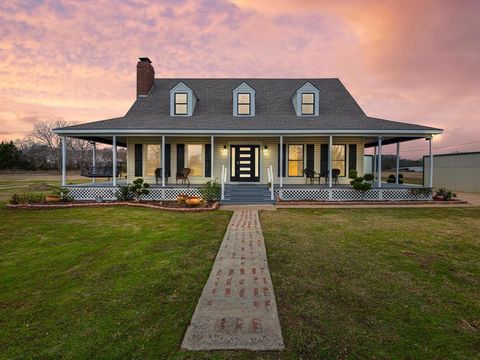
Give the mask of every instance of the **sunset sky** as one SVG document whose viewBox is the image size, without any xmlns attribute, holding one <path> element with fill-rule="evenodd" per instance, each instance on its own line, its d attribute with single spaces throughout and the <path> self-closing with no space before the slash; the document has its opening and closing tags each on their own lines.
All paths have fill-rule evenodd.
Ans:
<svg viewBox="0 0 480 360">
<path fill-rule="evenodd" d="M 34 122 L 61 119 L 78 122 L 86 122 L 124 115 L 135 98 L 135 67 L 138 56 L 148 56 L 153 62 L 157 77 L 339 77 L 368 115 L 443 128 L 445 133 L 435 140 L 435 153 L 480 150 L 480 0 L 425 1 L 419 0 L 385 1 L 233 0 L 229 1 L 213 0 L 152 1 L 147 0 L 103 1 L 18 1 L 0 1 L 0 140 L 21 138 L 30 131 Z M 426 153 L 427 145 L 424 140 L 402 145 L 403 157 L 417 158 Z"/>
</svg>

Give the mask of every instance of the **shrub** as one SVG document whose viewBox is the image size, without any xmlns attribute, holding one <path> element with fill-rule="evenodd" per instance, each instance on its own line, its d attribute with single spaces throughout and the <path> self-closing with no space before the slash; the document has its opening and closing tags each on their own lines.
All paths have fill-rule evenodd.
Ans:
<svg viewBox="0 0 480 360">
<path fill-rule="evenodd" d="M 10 204 L 32 204 L 45 202 L 45 195 L 42 193 L 23 193 L 21 194 L 13 194 L 11 198 L 10 199 Z"/>
<path fill-rule="evenodd" d="M 220 200 L 221 188 L 221 184 L 219 183 L 215 180 L 209 180 L 211 181 L 207 181 L 204 185 L 200 190 L 200 192 L 204 200 L 208 202 Z"/>
<path fill-rule="evenodd" d="M 444 201 L 452 200 L 451 199 L 452 197 L 456 197 L 456 193 L 455 195 L 451 190 L 444 188 L 438 188 L 435 193 L 435 197 L 442 197 Z"/>
<path fill-rule="evenodd" d="M 350 184 L 353 185 L 356 183 L 362 183 L 364 179 L 362 178 L 364 177 L 355 177 L 354 179 L 350 181 Z"/>
<path fill-rule="evenodd" d="M 350 171 L 349 169 L 349 177 L 350 179 L 354 179 L 357 178 L 358 174 L 356 170 L 355 169 L 351 169 Z"/>
<path fill-rule="evenodd" d="M 355 182 L 353 185 L 353 187 L 355 190 L 365 192 L 371 189 L 371 184 L 366 182 Z"/>
<path fill-rule="evenodd" d="M 395 175 L 391 174 L 390 174 L 387 179 L 387 183 L 394 183 L 396 182 L 396 178 Z"/>
<path fill-rule="evenodd" d="M 64 202 L 70 202 L 74 200 L 73 196 L 71 195 L 69 189 L 65 188 L 58 188 L 53 191 L 54 194 L 59 196 L 61 201 Z"/>
<path fill-rule="evenodd" d="M 150 186 L 148 183 L 144 183 L 144 181 L 141 177 L 133 181 L 132 185 L 120 186 L 118 191 L 115 194 L 117 200 L 122 201 L 130 201 L 134 199 L 139 200 L 143 196 L 148 196 L 150 193 Z"/>
<path fill-rule="evenodd" d="M 374 179 L 374 175 L 369 173 L 368 173 L 364 175 L 363 179 L 366 181 L 373 181 Z"/>
</svg>

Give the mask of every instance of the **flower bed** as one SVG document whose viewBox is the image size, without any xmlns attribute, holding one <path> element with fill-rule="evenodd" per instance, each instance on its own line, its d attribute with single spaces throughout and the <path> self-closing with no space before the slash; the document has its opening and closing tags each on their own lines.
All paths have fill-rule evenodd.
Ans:
<svg viewBox="0 0 480 360">
<path fill-rule="evenodd" d="M 57 203 L 40 203 L 30 204 L 26 203 L 22 204 L 6 204 L 7 208 L 14 209 L 39 210 L 50 209 L 75 208 L 82 207 L 99 207 L 118 206 L 141 207 L 159 210 L 183 212 L 200 212 L 217 210 L 219 207 L 219 202 L 213 202 L 207 203 L 195 207 L 191 207 L 186 205 L 171 201 L 159 202 L 100 202 L 102 203 L 94 202 L 89 202 L 87 201 L 83 202 L 77 201 L 79 202 Z"/>
<path fill-rule="evenodd" d="M 378 201 L 344 201 L 304 200 L 300 201 L 296 200 L 279 200 L 277 199 L 275 203 L 277 205 L 426 205 L 424 204 L 433 205 L 450 205 L 454 204 L 463 205 L 469 203 L 466 201 L 456 199 L 446 200 L 419 200 L 411 201 L 413 200 L 394 201 L 390 200 Z"/>
</svg>

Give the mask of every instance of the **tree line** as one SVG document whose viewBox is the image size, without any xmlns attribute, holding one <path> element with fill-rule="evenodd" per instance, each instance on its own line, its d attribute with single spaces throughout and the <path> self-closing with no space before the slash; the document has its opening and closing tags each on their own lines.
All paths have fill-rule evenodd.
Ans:
<svg viewBox="0 0 480 360">
<path fill-rule="evenodd" d="M 11 169 L 34 170 L 61 170 L 62 156 L 62 144 L 61 137 L 54 133 L 53 129 L 75 124 L 60 120 L 49 122 L 39 122 L 35 123 L 31 132 L 23 138 L 8 142 L 4 141 L 0 142 L 0 170 Z M 66 166 L 68 170 L 82 170 L 91 166 L 93 154 L 93 144 L 89 141 L 72 138 L 66 138 Z M 106 166 L 112 164 L 112 151 L 110 146 L 106 147 L 97 145 L 96 154 L 96 166 Z M 126 150 L 119 147 L 117 149 L 117 157 L 119 161 L 125 161 L 126 157 Z"/>
</svg>

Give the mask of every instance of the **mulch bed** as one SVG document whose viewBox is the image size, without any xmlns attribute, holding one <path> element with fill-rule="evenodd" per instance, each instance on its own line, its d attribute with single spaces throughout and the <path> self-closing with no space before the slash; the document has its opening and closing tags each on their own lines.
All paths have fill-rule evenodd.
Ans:
<svg viewBox="0 0 480 360">
<path fill-rule="evenodd" d="M 403 205 L 426 204 L 444 205 L 461 204 L 461 205 L 469 203 L 466 201 L 455 199 L 446 201 L 442 200 L 420 200 L 398 201 L 390 201 L 386 200 L 382 201 L 325 201 L 307 200 L 303 201 L 287 200 L 276 200 L 275 204 L 280 205 L 380 205 Z"/>
<path fill-rule="evenodd" d="M 166 211 L 187 212 L 200 212 L 217 210 L 220 206 L 219 202 L 214 202 L 208 203 L 194 207 L 187 206 L 173 201 L 155 202 L 151 201 L 129 202 L 101 202 L 101 203 L 90 201 L 75 201 L 77 202 L 63 203 L 49 203 L 27 204 L 6 204 L 7 208 L 14 209 L 36 210 L 55 209 L 86 207 L 100 207 L 117 206 L 140 207 Z"/>
</svg>

